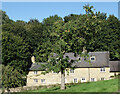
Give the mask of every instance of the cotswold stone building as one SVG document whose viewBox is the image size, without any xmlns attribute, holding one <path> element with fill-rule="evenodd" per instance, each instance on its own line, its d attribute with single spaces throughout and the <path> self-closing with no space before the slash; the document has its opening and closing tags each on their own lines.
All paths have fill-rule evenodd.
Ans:
<svg viewBox="0 0 120 94">
<path fill-rule="evenodd" d="M 74 56 L 74 53 L 65 53 L 65 56 L 68 56 L 70 59 L 75 60 L 79 60 L 76 62 L 72 64 L 76 66 L 75 70 L 69 69 L 69 74 L 68 76 L 66 71 L 65 74 L 65 83 L 71 83 L 86 82 L 90 81 L 90 82 L 102 80 L 108 80 L 115 75 L 117 75 L 120 70 L 119 71 L 120 61 L 109 61 L 110 57 L 109 59 L 109 52 L 107 51 L 104 52 L 88 52 L 89 56 L 90 57 L 86 58 L 90 60 L 90 63 L 86 62 L 84 57 Z M 60 84 L 61 82 L 61 76 L 60 72 L 58 73 L 50 72 L 52 73 L 44 74 L 46 75 L 41 74 L 42 70 L 40 70 L 41 68 L 40 63 L 35 63 L 35 61 L 33 58 L 33 63 L 27 76 L 27 86 L 34 86 L 45 85 Z"/>
</svg>

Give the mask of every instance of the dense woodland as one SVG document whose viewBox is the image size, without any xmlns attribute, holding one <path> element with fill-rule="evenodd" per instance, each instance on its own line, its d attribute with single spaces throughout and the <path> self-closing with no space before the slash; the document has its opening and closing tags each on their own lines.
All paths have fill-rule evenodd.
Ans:
<svg viewBox="0 0 120 94">
<path fill-rule="evenodd" d="M 84 7 L 86 14 L 81 14 L 80 12 L 80 15 L 75 14 L 71 14 L 63 18 L 56 15 L 45 18 L 42 22 L 38 22 L 40 21 L 36 19 L 29 19 L 31 20 L 27 22 L 20 20 L 14 21 L 8 17 L 8 16 L 5 11 L 2 11 L 2 64 L 6 66 L 8 65 L 13 67 L 14 68 L 19 72 L 24 75 L 28 75 L 27 74 L 32 63 L 31 60 L 31 56 L 35 56 L 36 58 L 36 62 L 46 62 L 48 59 L 49 55 L 53 50 L 55 47 L 54 43 L 55 44 L 57 40 L 64 40 L 65 44 L 68 44 L 62 49 L 65 49 L 65 52 L 72 52 L 80 54 L 84 46 L 85 47 L 86 47 L 87 52 L 94 51 L 109 51 L 110 53 L 110 59 L 113 60 L 120 60 L 120 22 L 118 18 L 113 15 L 109 15 L 109 17 L 108 18 L 106 13 L 96 12 L 92 11 L 93 7 L 89 7 L 85 6 Z"/>
</svg>

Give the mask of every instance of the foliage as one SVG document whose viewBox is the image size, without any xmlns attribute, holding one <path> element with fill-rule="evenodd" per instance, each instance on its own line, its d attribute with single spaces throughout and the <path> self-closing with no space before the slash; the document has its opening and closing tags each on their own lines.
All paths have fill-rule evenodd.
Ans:
<svg viewBox="0 0 120 94">
<path fill-rule="evenodd" d="M 5 11 L 0 10 L 0 14 L 2 18 L 2 24 L 6 24 L 11 22 L 12 20 L 11 21 Z"/>
<path fill-rule="evenodd" d="M 24 72 L 27 72 L 29 67 L 31 66 L 30 63 L 30 57 L 29 46 L 21 37 L 17 36 L 12 33 L 3 32 L 2 35 L 3 35 L 2 40 L 2 56 L 3 54 L 2 59 L 2 64 L 7 65 L 13 66 L 16 70 L 17 69 L 20 73 L 27 74 Z"/>
<path fill-rule="evenodd" d="M 93 28 L 97 26 L 93 23 L 93 27 L 88 26 L 88 28 L 86 27 L 84 27 L 90 24 L 89 19 L 88 21 L 84 15 L 82 18 L 80 17 L 76 20 L 72 21 L 68 21 L 68 23 L 64 23 L 64 21 L 57 21 L 57 22 L 53 24 L 53 30 L 50 35 L 52 40 L 54 40 L 51 42 L 54 42 L 52 50 L 52 55 L 49 56 L 48 61 L 46 66 L 45 64 L 46 69 L 46 73 L 53 71 L 56 72 L 61 72 L 61 89 L 65 89 L 65 72 L 66 68 L 70 68 L 73 66 L 71 66 L 74 61 L 75 60 L 70 60 L 69 57 L 64 57 L 65 53 L 69 52 L 71 52 L 69 51 L 74 52 L 78 54 L 81 54 L 82 52 L 83 51 L 79 49 L 82 49 L 87 39 L 87 38 L 84 36 L 90 37 L 91 37 L 91 32 L 87 32 L 86 28 L 89 29 L 89 28 L 91 29 L 95 29 Z M 82 27 L 82 25 L 80 25 L 83 19 L 84 21 L 85 19 L 85 22 Z M 94 21 L 93 15 L 90 15 L 90 16 Z M 85 36 L 84 35 L 83 37 L 81 33 L 82 31 Z M 91 9 L 88 11 L 92 12 Z M 76 26 L 76 22 L 78 22 L 77 24 Z"/>
<path fill-rule="evenodd" d="M 5 89 L 6 87 L 8 91 L 10 87 L 11 88 L 14 88 L 18 86 L 22 86 L 24 84 L 23 81 L 22 76 L 17 70 L 12 67 L 8 65 L 9 66 L 4 66 L 3 64 L 2 69 L 2 84 Z"/>
</svg>

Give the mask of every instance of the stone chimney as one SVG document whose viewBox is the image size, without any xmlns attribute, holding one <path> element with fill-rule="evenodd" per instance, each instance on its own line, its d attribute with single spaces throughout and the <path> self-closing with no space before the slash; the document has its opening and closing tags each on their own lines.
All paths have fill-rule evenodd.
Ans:
<svg viewBox="0 0 120 94">
<path fill-rule="evenodd" d="M 87 52 L 86 47 L 83 47 L 83 49 L 82 53 L 83 53 Z"/>
<path fill-rule="evenodd" d="M 33 55 L 31 58 L 32 63 L 35 63 L 35 57 Z"/>
</svg>

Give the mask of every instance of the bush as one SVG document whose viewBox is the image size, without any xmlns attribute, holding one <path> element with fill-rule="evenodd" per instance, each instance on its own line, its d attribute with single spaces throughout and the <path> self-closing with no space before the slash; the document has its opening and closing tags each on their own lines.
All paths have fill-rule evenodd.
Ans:
<svg viewBox="0 0 120 94">
<path fill-rule="evenodd" d="M 3 87 L 7 89 L 8 90 L 10 89 L 8 88 L 13 88 L 17 87 L 22 86 L 24 85 L 24 81 L 21 74 L 15 69 L 12 67 L 8 65 L 9 66 L 4 66 L 3 64 L 2 69 L 2 83 Z"/>
</svg>

